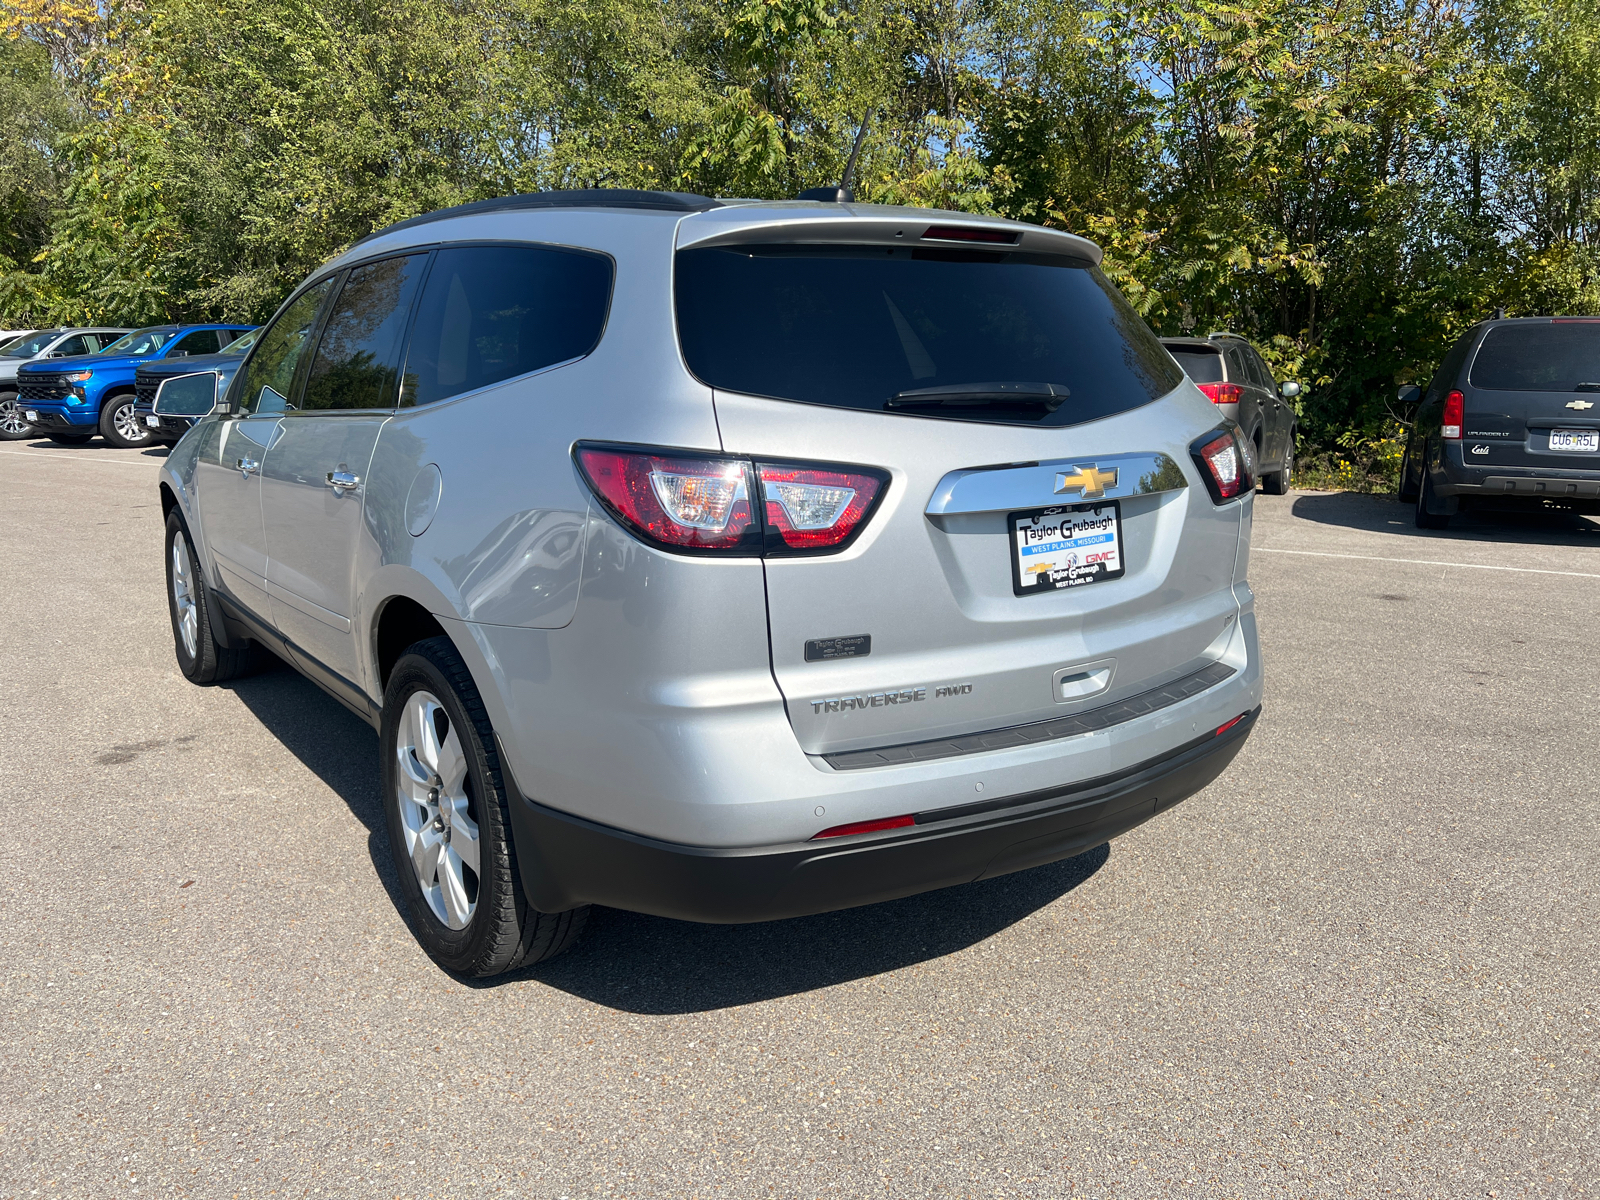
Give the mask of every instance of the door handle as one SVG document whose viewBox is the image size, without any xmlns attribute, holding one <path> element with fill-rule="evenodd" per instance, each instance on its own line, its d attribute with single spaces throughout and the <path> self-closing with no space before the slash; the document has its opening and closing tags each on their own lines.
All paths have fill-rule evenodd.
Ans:
<svg viewBox="0 0 1600 1200">
<path fill-rule="evenodd" d="M 251 472 L 259 470 L 260 465 L 259 461 L 241 457 L 236 460 L 235 469 L 240 471 L 242 478 L 248 479 Z"/>
<path fill-rule="evenodd" d="M 344 471 L 332 471 L 327 473 L 326 478 L 327 484 L 340 494 L 347 490 L 356 488 L 360 484 L 360 479 L 357 475 Z"/>
</svg>

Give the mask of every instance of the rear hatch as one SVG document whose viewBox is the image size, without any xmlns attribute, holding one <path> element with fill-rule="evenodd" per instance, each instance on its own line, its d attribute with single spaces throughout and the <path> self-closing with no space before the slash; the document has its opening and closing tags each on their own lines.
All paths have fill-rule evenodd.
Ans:
<svg viewBox="0 0 1600 1200">
<path fill-rule="evenodd" d="M 1546 320 L 1522 320 L 1490 326 L 1476 349 L 1464 385 L 1463 457 L 1468 466 L 1560 470 L 1600 470 L 1600 318 L 1554 318 Z"/>
<path fill-rule="evenodd" d="M 851 219 L 847 208 L 837 220 L 735 229 L 736 211 L 691 218 L 681 225 L 675 289 L 680 336 L 689 369 L 713 387 L 724 450 L 763 461 L 872 467 L 889 475 L 879 508 L 843 551 L 765 561 L 772 665 L 797 737 L 808 754 L 831 754 L 997 731 L 1107 706 L 1197 674 L 1222 653 L 1238 615 L 1232 587 L 1242 505 L 1214 505 L 1189 455 L 1189 442 L 1216 424 L 1217 415 L 1098 269 L 1098 249 L 1067 235 L 979 221 L 930 229 L 928 213 Z M 1039 580 L 1020 550 L 1029 529 L 1046 531 L 1027 545 L 1065 564 L 1065 544 L 1079 561 Z M 1065 507 L 1081 525 L 1068 544 L 1052 533 Z"/>
</svg>

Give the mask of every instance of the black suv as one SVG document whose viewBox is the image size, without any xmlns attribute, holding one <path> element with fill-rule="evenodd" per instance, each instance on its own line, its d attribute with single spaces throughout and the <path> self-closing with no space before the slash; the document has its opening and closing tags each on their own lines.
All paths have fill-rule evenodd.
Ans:
<svg viewBox="0 0 1600 1200">
<path fill-rule="evenodd" d="M 1463 508 L 1535 509 L 1557 507 L 1584 513 L 1600 513 L 1600 317 L 1539 317 L 1482 321 L 1464 333 L 1447 354 L 1424 393 L 1414 386 L 1400 390 L 1402 404 L 1418 404 L 1402 464 L 1399 499 L 1414 503 L 1418 528 L 1441 529 Z"/>
<path fill-rule="evenodd" d="M 1290 489 L 1298 417 L 1290 401 L 1302 390 L 1297 382 L 1278 383 L 1263 358 L 1246 339 L 1234 334 L 1218 332 L 1203 338 L 1168 337 L 1160 340 L 1202 392 L 1208 395 L 1224 416 L 1238 423 L 1255 446 L 1262 491 L 1280 496 Z"/>
</svg>

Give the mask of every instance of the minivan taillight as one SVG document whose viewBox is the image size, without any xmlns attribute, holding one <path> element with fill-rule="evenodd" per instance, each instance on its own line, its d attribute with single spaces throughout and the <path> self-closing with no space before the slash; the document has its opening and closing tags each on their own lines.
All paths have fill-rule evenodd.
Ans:
<svg viewBox="0 0 1600 1200">
<path fill-rule="evenodd" d="M 1202 474 L 1214 503 L 1221 504 L 1244 495 L 1255 486 L 1255 466 L 1252 448 L 1235 427 L 1214 430 L 1191 444 L 1191 453 Z"/>
<path fill-rule="evenodd" d="M 573 453 L 585 480 L 610 513 L 641 540 L 681 553 L 722 553 L 770 557 L 828 553 L 844 548 L 867 522 L 885 490 L 888 474 L 868 468 L 805 463 L 755 462 L 746 459 L 639 448 L 579 444 Z"/>
<path fill-rule="evenodd" d="M 1445 439 L 1458 440 L 1462 437 L 1462 427 L 1464 423 L 1464 394 L 1458 390 L 1452 390 L 1446 396 L 1443 407 L 1441 436 Z"/>
<path fill-rule="evenodd" d="M 1242 386 L 1235 383 L 1218 382 L 1216 383 L 1201 383 L 1196 386 L 1216 404 L 1231 403 L 1239 403 L 1242 399 Z"/>
<path fill-rule="evenodd" d="M 769 547 L 795 551 L 818 550 L 836 547 L 854 534 L 873 507 L 884 481 L 870 474 L 760 462 L 755 466 L 765 502 Z"/>
<path fill-rule="evenodd" d="M 736 551 L 748 554 L 760 553 L 761 528 L 750 499 L 753 492 L 750 464 L 746 460 L 647 453 L 580 446 L 575 455 L 586 479 L 605 507 L 638 537 L 664 547 L 684 551 Z"/>
</svg>

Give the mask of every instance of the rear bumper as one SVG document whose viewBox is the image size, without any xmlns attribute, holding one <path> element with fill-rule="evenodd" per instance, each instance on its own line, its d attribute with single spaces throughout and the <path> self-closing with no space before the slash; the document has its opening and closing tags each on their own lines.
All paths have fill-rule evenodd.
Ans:
<svg viewBox="0 0 1600 1200">
<path fill-rule="evenodd" d="M 1494 464 L 1476 465 L 1466 458 L 1473 443 L 1469 441 L 1445 443 L 1433 481 L 1434 492 L 1441 497 L 1477 497 L 1486 499 L 1600 501 L 1600 470 L 1564 466 L 1558 461 L 1530 466 Z"/>
<path fill-rule="evenodd" d="M 541 911 L 560 911 L 591 903 L 679 919 L 717 923 L 746 923 L 812 914 L 879 902 L 1021 870 L 1072 857 L 1138 825 L 1207 786 L 1230 764 L 1255 726 L 1259 706 L 1222 735 L 1209 735 L 1117 774 L 988 802 L 978 811 L 942 809 L 917 814 L 915 826 L 879 833 L 771 847 L 725 849 L 679 845 L 627 833 L 514 797 L 511 808 L 518 867 L 530 901 Z"/>
</svg>

